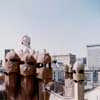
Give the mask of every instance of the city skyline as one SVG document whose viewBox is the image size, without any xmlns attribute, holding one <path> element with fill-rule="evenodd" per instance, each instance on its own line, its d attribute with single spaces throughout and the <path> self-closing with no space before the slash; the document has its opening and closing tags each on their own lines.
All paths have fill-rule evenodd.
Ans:
<svg viewBox="0 0 100 100">
<path fill-rule="evenodd" d="M 1 11 L 0 18 L 0 49 L 10 48 L 14 48 L 15 49 L 17 47 L 16 42 L 18 38 L 21 34 L 26 34 L 32 37 L 32 48 L 39 49 L 46 48 L 52 50 L 58 49 L 61 50 L 67 50 L 79 56 L 86 56 L 85 47 L 89 44 L 100 44 L 100 38 L 99 40 L 100 34 L 99 36 L 100 30 L 99 28 L 100 24 L 100 6 L 99 8 L 100 1 L 98 0 L 49 0 L 22 0 L 12 0 L 6 1 L 8 0 L 2 0 L 4 1 L 0 1 L 0 13 Z"/>
</svg>

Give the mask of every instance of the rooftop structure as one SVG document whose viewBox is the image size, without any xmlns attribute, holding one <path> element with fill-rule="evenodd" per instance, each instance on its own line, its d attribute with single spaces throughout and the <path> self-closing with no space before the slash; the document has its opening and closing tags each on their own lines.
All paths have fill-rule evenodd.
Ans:
<svg viewBox="0 0 100 100">
<path fill-rule="evenodd" d="M 66 64 L 70 66 L 70 64 L 74 64 L 76 60 L 76 55 L 70 53 L 68 54 L 62 54 L 56 55 L 52 55 L 52 59 L 54 60 L 58 60 L 56 61 L 61 62 L 65 65 L 66 65 Z"/>
<path fill-rule="evenodd" d="M 87 45 L 87 67 L 90 69 L 98 69 L 96 70 L 100 69 L 100 45 Z"/>
</svg>

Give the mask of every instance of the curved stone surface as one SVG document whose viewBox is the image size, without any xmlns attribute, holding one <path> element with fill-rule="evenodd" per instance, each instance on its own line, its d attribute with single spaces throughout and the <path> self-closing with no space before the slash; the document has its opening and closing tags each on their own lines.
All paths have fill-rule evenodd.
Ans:
<svg viewBox="0 0 100 100">
<path fill-rule="evenodd" d="M 6 55 L 5 60 L 4 68 L 7 73 L 18 72 L 19 70 L 20 59 L 19 56 L 14 52 L 16 51 L 11 51 Z"/>
</svg>

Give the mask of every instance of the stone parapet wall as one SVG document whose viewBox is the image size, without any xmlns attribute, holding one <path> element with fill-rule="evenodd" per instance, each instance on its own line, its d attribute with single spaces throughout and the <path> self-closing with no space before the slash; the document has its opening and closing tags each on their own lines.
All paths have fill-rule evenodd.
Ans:
<svg viewBox="0 0 100 100">
<path fill-rule="evenodd" d="M 50 96 L 49 100 L 75 100 L 71 97 L 65 97 L 58 94 L 52 91 L 50 92 Z"/>
</svg>

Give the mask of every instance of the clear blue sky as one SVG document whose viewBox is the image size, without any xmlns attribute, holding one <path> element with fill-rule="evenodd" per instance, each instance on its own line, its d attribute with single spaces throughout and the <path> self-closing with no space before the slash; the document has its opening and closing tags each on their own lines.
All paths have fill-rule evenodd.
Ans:
<svg viewBox="0 0 100 100">
<path fill-rule="evenodd" d="M 32 37 L 32 47 L 35 48 L 59 49 L 66 49 L 71 50 L 71 51 L 79 56 L 85 56 L 85 46 L 88 44 L 99 44 L 100 42 L 100 0 L 0 0 L 0 47 L 1 49 L 8 48 L 16 48 L 16 41 L 18 37 L 22 34 L 27 34 Z"/>
</svg>

